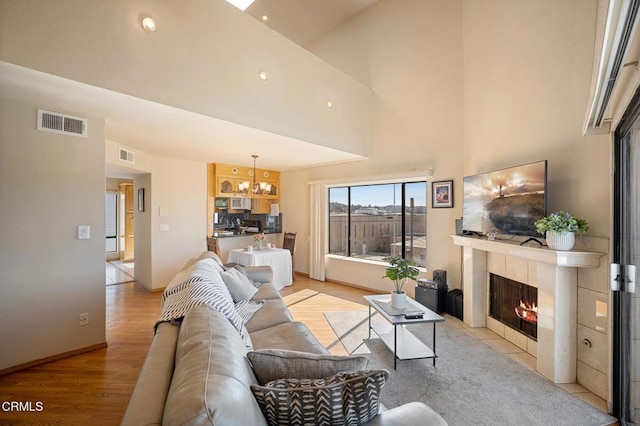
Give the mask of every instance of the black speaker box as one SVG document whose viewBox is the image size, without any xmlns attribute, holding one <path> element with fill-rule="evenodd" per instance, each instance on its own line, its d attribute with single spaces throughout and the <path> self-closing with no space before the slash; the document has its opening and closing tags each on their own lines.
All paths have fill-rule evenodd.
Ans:
<svg viewBox="0 0 640 426">
<path fill-rule="evenodd" d="M 455 219 L 455 225 L 456 235 L 463 235 L 463 219 L 461 218 L 459 219 Z"/>
<path fill-rule="evenodd" d="M 463 295 L 461 291 L 456 297 L 455 302 L 455 315 L 458 319 L 463 320 Z"/>
<path fill-rule="evenodd" d="M 445 284 L 447 283 L 447 279 L 446 276 L 447 274 L 445 270 L 434 270 L 433 273 L 433 281 L 434 281 Z"/>
<path fill-rule="evenodd" d="M 461 304 L 462 298 L 462 290 L 458 289 L 453 289 L 447 293 L 446 297 L 446 301 L 445 312 L 450 315 L 458 317 L 456 314 L 457 311 L 456 306 L 456 301 L 458 296 L 460 296 L 460 300 L 459 304 L 460 304 L 459 310 L 461 316 L 462 308 Z"/>
<path fill-rule="evenodd" d="M 415 300 L 432 311 L 440 314 L 445 309 L 447 289 L 446 285 L 443 283 L 436 283 L 434 287 L 415 286 Z"/>
</svg>

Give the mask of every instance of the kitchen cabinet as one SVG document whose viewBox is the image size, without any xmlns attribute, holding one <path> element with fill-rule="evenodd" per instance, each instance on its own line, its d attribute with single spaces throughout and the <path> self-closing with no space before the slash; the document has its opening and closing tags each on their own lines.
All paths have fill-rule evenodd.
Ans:
<svg viewBox="0 0 640 426">
<path fill-rule="evenodd" d="M 215 213 L 234 213 L 229 202 L 229 211 L 216 206 L 215 198 L 230 198 L 238 196 L 246 196 L 252 199 L 252 214 L 264 214 L 269 213 L 271 204 L 279 203 L 280 189 L 280 171 L 255 168 L 255 172 L 253 167 L 239 166 L 217 163 L 209 163 L 207 167 L 208 200 L 207 205 L 207 228 L 210 236 L 213 230 L 213 217 Z M 264 183 L 267 189 L 254 193 L 250 192 L 253 182 Z M 241 187 L 246 185 L 248 191 L 240 191 Z"/>
<path fill-rule="evenodd" d="M 222 197 L 245 196 L 252 198 L 264 199 L 264 198 L 273 200 L 279 198 L 280 184 L 280 171 L 261 169 L 255 169 L 255 177 L 254 174 L 254 169 L 250 167 L 237 166 L 215 163 L 210 165 L 210 173 L 209 184 L 215 185 L 213 191 L 216 197 Z M 257 193 L 251 193 L 251 187 L 255 182 L 263 184 L 268 188 Z M 241 186 L 249 187 L 244 192 L 240 190 Z"/>
<path fill-rule="evenodd" d="M 270 212 L 271 205 L 273 201 L 271 199 L 263 198 L 253 198 L 252 201 L 252 207 L 251 212 L 254 214 L 269 214 Z"/>
</svg>

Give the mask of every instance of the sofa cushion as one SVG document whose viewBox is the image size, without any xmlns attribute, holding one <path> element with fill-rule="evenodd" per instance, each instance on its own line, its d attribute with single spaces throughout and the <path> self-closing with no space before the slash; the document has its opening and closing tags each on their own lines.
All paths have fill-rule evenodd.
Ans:
<svg viewBox="0 0 640 426">
<path fill-rule="evenodd" d="M 216 264 L 220 271 L 227 269 L 224 265 L 224 264 L 220 258 L 215 252 L 208 251 L 203 253 L 199 256 L 198 260 L 209 259 L 213 261 Z"/>
<path fill-rule="evenodd" d="M 246 355 L 250 362 L 259 384 L 263 385 L 274 380 L 284 378 L 315 379 L 328 377 L 339 372 L 353 372 L 366 369 L 369 360 L 364 356 L 338 356 L 277 349 L 266 349 L 257 351 L 250 351 Z"/>
<path fill-rule="evenodd" d="M 244 301 L 252 299 L 259 290 L 252 283 L 246 275 L 234 268 L 231 268 L 227 270 L 220 273 L 220 274 L 232 297 L 234 302 Z"/>
<path fill-rule="evenodd" d="M 242 300 L 235 304 L 235 307 L 240 316 L 243 320 L 246 325 L 253 317 L 265 304 L 264 300 L 257 301 L 249 300 Z"/>
<path fill-rule="evenodd" d="M 252 282 L 254 286 L 259 287 L 264 283 L 269 283 L 273 281 L 273 271 L 270 265 L 249 266 L 235 265 L 234 268 L 238 270 L 247 276 Z"/>
<path fill-rule="evenodd" d="M 282 297 L 279 292 L 272 283 L 264 283 L 258 287 L 257 293 L 253 296 L 252 300 L 264 300 L 277 299 L 281 299 Z"/>
<path fill-rule="evenodd" d="M 192 308 L 182 322 L 178 338 L 174 372 L 165 407 L 163 423 L 168 425 L 199 424 L 234 425 L 265 425 L 265 420 L 250 390 L 250 385 L 257 382 L 245 355 L 246 351 L 242 340 L 234 328 L 222 314 L 205 305 Z"/>
<path fill-rule="evenodd" d="M 246 326 L 250 333 L 274 326 L 280 324 L 294 321 L 284 302 L 281 298 L 276 299 L 270 299 L 265 301 L 265 305 L 260 309 L 246 325 Z"/>
<path fill-rule="evenodd" d="M 298 322 L 288 322 L 251 333 L 251 337 L 254 348 L 258 350 L 265 349 L 281 349 L 306 352 L 320 354 L 327 354 L 329 353 L 317 340 L 305 324 Z"/>
<path fill-rule="evenodd" d="M 346 373 L 342 372 L 325 379 L 280 379 L 270 382 L 264 386 L 256 385 L 251 385 L 251 389 L 269 425 L 326 424 L 360 425 L 370 420 L 377 415 L 380 407 L 380 392 L 390 374 L 386 370 L 365 371 Z"/>
<path fill-rule="evenodd" d="M 158 323 L 183 318 L 192 307 L 200 305 L 208 305 L 224 314 L 244 340 L 249 342 L 248 332 L 241 317 L 236 310 L 230 294 L 217 270 L 200 275 L 196 271 L 188 279 L 169 288 L 163 292 L 161 314 Z"/>
</svg>

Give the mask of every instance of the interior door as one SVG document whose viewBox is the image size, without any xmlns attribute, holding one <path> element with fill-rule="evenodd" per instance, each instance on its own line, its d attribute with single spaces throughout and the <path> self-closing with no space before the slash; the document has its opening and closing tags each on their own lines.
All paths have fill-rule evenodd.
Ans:
<svg viewBox="0 0 640 426">
<path fill-rule="evenodd" d="M 640 293 L 635 282 L 637 269 L 640 262 L 640 93 L 638 91 L 616 132 L 614 142 L 615 169 L 614 180 L 614 217 L 612 285 L 613 326 L 612 347 L 612 414 L 619 418 L 621 425 L 635 425 L 640 423 Z"/>
<path fill-rule="evenodd" d="M 134 192 L 132 184 L 122 184 L 122 189 L 124 192 L 124 234 L 123 261 L 134 261 Z"/>
</svg>

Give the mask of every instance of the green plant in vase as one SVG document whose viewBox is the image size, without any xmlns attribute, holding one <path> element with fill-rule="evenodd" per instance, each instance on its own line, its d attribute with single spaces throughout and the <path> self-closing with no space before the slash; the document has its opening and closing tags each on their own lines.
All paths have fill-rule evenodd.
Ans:
<svg viewBox="0 0 640 426">
<path fill-rule="evenodd" d="M 415 267 L 416 263 L 412 260 L 399 257 L 386 257 L 381 260 L 389 263 L 389 265 L 386 269 L 383 278 L 387 278 L 394 282 L 395 289 L 392 293 L 392 305 L 394 308 L 403 309 L 406 305 L 406 295 L 402 288 L 408 279 L 416 281 L 420 271 Z"/>
<path fill-rule="evenodd" d="M 588 224 L 585 220 L 575 217 L 568 213 L 563 211 L 559 211 L 544 217 L 534 222 L 537 232 L 545 236 L 549 248 L 556 250 L 570 250 L 573 246 L 575 242 L 575 233 L 582 234 L 586 233 L 589 229 Z"/>
</svg>

